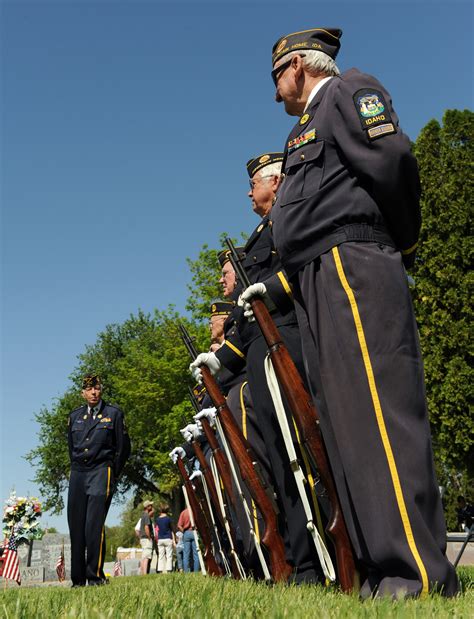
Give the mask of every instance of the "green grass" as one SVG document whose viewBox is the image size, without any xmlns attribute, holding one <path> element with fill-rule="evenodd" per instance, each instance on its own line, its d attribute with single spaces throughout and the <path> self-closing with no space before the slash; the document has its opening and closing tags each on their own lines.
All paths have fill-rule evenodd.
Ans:
<svg viewBox="0 0 474 619">
<path fill-rule="evenodd" d="M 470 618 L 474 616 L 474 568 L 461 568 L 459 572 L 464 592 L 455 599 L 445 599 L 435 595 L 422 599 L 394 602 L 387 600 L 373 600 L 362 602 L 355 596 L 349 596 L 317 586 L 267 586 L 261 583 L 249 582 L 238 582 L 222 578 L 205 578 L 198 574 L 151 575 L 144 577 L 123 577 L 111 580 L 110 586 L 73 589 L 62 587 L 19 588 L 3 590 L 0 596 L 0 617 L 21 618 L 38 617 L 42 619 L 59 618 L 152 618 L 195 619 L 211 617 L 225 617 L 229 619 L 262 617 L 281 618 L 328 618 L 403 617 Z"/>
</svg>

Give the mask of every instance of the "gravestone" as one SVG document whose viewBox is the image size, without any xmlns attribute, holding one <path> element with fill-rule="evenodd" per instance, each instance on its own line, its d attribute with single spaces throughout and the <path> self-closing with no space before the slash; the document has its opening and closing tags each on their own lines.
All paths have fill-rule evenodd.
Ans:
<svg viewBox="0 0 474 619">
<path fill-rule="evenodd" d="M 68 535 L 58 534 L 45 534 L 41 540 L 33 540 L 32 544 L 31 563 L 30 567 L 27 567 L 28 554 L 29 549 L 28 545 L 19 545 L 18 552 L 22 580 L 25 584 L 29 582 L 34 583 L 40 582 L 57 581 L 56 565 L 64 544 L 64 551 L 66 574 L 66 579 L 70 578 L 70 560 L 71 556 L 70 547 L 70 540 Z"/>
</svg>

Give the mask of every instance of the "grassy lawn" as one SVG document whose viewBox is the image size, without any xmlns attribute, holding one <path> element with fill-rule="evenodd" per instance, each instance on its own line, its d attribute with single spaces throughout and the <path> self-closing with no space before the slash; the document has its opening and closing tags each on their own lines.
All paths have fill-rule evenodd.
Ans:
<svg viewBox="0 0 474 619">
<path fill-rule="evenodd" d="M 198 574 L 151 575 L 144 577 L 123 577 L 112 579 L 109 586 L 77 589 L 56 586 L 35 588 L 20 588 L 2 590 L 0 597 L 0 616 L 11 618 L 39 617 L 43 619 L 70 617 L 79 618 L 153 618 L 194 619 L 206 617 L 225 617 L 229 619 L 263 617 L 281 618 L 286 617 L 304 618 L 308 617 L 335 618 L 395 617 L 474 618 L 474 568 L 461 568 L 459 572 L 464 591 L 458 598 L 447 600 L 435 595 L 425 599 L 394 602 L 386 600 L 375 600 L 360 602 L 357 597 L 348 596 L 317 586 L 267 586 L 261 583 L 249 582 L 238 582 L 222 578 L 205 578 Z"/>
</svg>

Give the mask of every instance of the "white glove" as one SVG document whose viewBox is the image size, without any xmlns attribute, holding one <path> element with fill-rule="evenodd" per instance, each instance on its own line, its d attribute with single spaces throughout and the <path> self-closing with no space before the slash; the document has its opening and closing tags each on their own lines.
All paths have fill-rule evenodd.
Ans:
<svg viewBox="0 0 474 619">
<path fill-rule="evenodd" d="M 198 422 L 203 418 L 207 418 L 211 426 L 214 426 L 217 414 L 217 410 L 215 407 L 211 407 L 202 410 L 197 414 L 192 417 Z"/>
<path fill-rule="evenodd" d="M 194 379 L 200 384 L 202 383 L 202 374 L 199 366 L 206 365 L 209 369 L 212 375 L 217 374 L 220 370 L 222 366 L 219 360 L 214 353 L 210 352 L 211 353 L 200 353 L 195 360 L 190 364 L 189 369 L 192 374 Z"/>
<path fill-rule="evenodd" d="M 188 424 L 185 428 L 181 429 L 180 432 L 183 436 L 186 441 L 189 442 L 198 438 L 201 434 L 201 432 L 197 424 Z"/>
<path fill-rule="evenodd" d="M 238 305 L 244 308 L 244 315 L 250 323 L 251 322 L 255 321 L 254 315 L 250 303 L 253 298 L 258 297 L 262 298 L 269 311 L 275 310 L 275 305 L 269 296 L 265 284 L 261 282 L 258 282 L 250 285 L 240 296 L 238 300 Z"/>
<path fill-rule="evenodd" d="M 194 480 L 192 479 L 202 476 L 202 472 L 199 470 L 195 470 L 189 477 L 190 480 Z"/>
<path fill-rule="evenodd" d="M 181 447 L 175 447 L 169 454 L 169 456 L 175 465 L 179 458 L 183 459 L 186 455 L 184 449 Z"/>
</svg>

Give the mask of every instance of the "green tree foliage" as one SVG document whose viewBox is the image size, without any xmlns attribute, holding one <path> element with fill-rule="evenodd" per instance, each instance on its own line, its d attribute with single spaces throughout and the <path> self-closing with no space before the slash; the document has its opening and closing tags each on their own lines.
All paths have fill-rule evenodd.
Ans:
<svg viewBox="0 0 474 619">
<path fill-rule="evenodd" d="M 414 301 L 425 365 L 427 396 L 440 481 L 448 488 L 449 517 L 452 522 L 454 496 L 466 490 L 473 473 L 473 450 L 474 424 L 470 412 L 473 378 L 469 337 L 472 320 L 472 307 L 470 303 L 473 279 L 470 267 L 472 262 L 473 244 L 471 225 L 473 180 L 472 165 L 474 150 L 474 114 L 469 111 L 450 110 L 445 113 L 442 126 L 435 120 L 430 121 L 422 131 L 416 142 L 415 151 L 419 165 L 423 191 L 422 204 L 423 223 L 414 274 L 415 278 Z"/>
<path fill-rule="evenodd" d="M 132 444 L 132 455 L 125 468 L 118 487 L 118 496 L 132 489 L 139 498 L 144 493 L 162 492 L 171 496 L 177 487 L 178 480 L 175 468 L 167 455 L 182 440 L 178 429 L 194 414 L 188 401 L 187 386 L 190 381 L 188 367 L 190 360 L 180 340 L 177 325 L 182 318 L 171 308 L 164 312 L 155 311 L 153 317 L 140 312 L 119 325 L 110 325 L 98 336 L 95 344 L 86 348 L 71 376 L 73 386 L 48 409 L 44 408 L 35 416 L 40 428 L 38 446 L 25 456 L 36 468 L 35 480 L 40 486 L 42 495 L 46 502 L 45 508 L 58 514 L 64 507 L 62 495 L 66 489 L 69 472 L 69 460 L 67 446 L 67 418 L 72 410 L 83 403 L 80 393 L 82 376 L 91 370 L 100 373 L 105 387 L 103 398 L 108 402 L 117 404 L 124 410 Z M 195 336 L 197 350 L 205 350 L 208 346 L 208 332 L 204 326 L 193 327 L 183 321 Z"/>
</svg>

